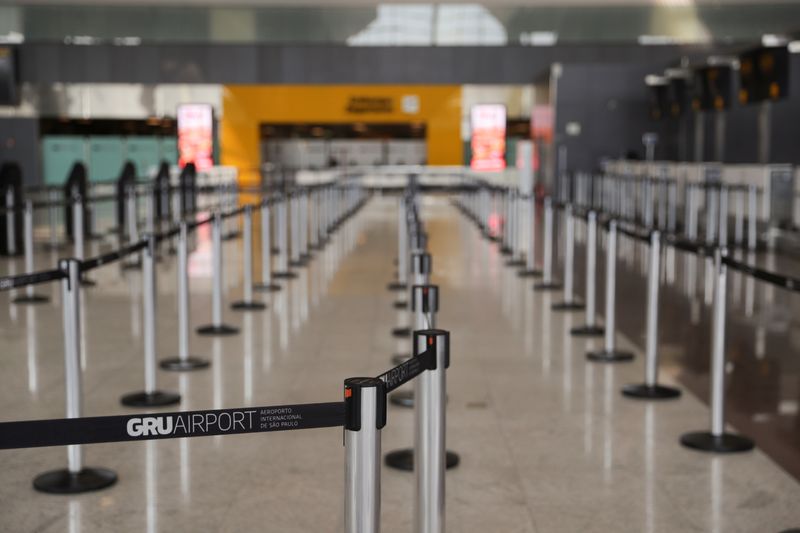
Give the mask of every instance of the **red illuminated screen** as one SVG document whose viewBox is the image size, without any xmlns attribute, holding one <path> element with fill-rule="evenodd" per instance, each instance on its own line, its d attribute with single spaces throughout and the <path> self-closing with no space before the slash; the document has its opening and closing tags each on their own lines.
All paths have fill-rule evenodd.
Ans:
<svg viewBox="0 0 800 533">
<path fill-rule="evenodd" d="M 212 106 L 207 104 L 186 104 L 178 107 L 177 117 L 178 121 L 178 140 L 179 164 L 182 169 L 187 163 L 193 162 L 198 170 L 206 170 L 213 166 L 213 113 Z"/>
<path fill-rule="evenodd" d="M 504 105 L 498 104 L 482 104 L 471 107 L 471 127 L 472 131 L 471 146 L 472 157 L 471 162 L 471 169 L 481 171 L 500 171 L 506 167 L 505 159 L 506 109 Z"/>
</svg>

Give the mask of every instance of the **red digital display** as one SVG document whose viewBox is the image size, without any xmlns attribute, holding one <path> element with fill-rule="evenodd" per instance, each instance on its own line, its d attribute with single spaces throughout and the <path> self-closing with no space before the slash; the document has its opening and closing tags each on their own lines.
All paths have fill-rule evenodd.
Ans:
<svg viewBox="0 0 800 533">
<path fill-rule="evenodd" d="M 198 171 L 207 170 L 213 166 L 213 107 L 208 104 L 185 104 L 179 106 L 177 111 L 179 164 L 181 168 L 190 163 L 194 163 Z"/>
<path fill-rule="evenodd" d="M 505 156 L 506 144 L 506 109 L 504 105 L 498 104 L 482 104 L 471 107 L 471 169 L 481 171 L 500 171 L 506 168 Z"/>
</svg>

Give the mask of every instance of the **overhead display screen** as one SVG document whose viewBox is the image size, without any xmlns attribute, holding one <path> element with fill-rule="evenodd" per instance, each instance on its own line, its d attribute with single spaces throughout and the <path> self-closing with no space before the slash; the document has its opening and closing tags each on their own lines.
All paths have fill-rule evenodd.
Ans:
<svg viewBox="0 0 800 533">
<path fill-rule="evenodd" d="M 178 107 L 177 116 L 178 149 L 179 153 L 179 164 L 181 168 L 190 163 L 194 163 L 198 171 L 207 170 L 213 166 L 213 134 L 214 128 L 213 109 L 210 104 L 185 104 Z"/>
<path fill-rule="evenodd" d="M 731 104 L 732 80 L 732 69 L 728 66 L 710 66 L 698 69 L 694 72 L 694 76 L 692 106 L 696 110 L 721 110 L 729 108 Z"/>
<path fill-rule="evenodd" d="M 506 168 L 505 156 L 506 146 L 506 107 L 501 104 L 481 104 L 471 107 L 471 169 L 479 171 L 500 171 Z"/>
<path fill-rule="evenodd" d="M 742 104 L 746 104 L 785 98 L 788 93 L 789 77 L 789 52 L 787 47 L 774 47 L 770 48 L 759 48 L 747 51 L 739 56 L 740 65 L 739 74 L 740 85 L 739 100 Z"/>
</svg>

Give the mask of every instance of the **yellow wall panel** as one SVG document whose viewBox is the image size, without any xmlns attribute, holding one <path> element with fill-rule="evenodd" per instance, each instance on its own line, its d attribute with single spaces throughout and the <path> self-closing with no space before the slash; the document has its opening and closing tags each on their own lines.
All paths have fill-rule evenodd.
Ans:
<svg viewBox="0 0 800 533">
<path fill-rule="evenodd" d="M 258 167 L 260 163 L 259 138 L 259 126 L 263 123 L 292 123 L 421 122 L 426 124 L 428 163 L 432 165 L 460 165 L 462 161 L 462 145 L 460 137 L 461 105 L 461 87 L 456 86 L 324 85 L 226 85 L 223 90 L 223 111 L 221 123 L 221 164 L 239 167 L 241 181 L 256 184 L 259 180 Z"/>
</svg>

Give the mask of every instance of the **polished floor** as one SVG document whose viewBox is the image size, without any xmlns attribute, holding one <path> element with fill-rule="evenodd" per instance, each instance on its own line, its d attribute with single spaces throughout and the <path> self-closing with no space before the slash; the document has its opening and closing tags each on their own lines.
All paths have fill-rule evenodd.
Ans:
<svg viewBox="0 0 800 533">
<path fill-rule="evenodd" d="M 719 457 L 683 449 L 677 442 L 682 433 L 707 426 L 708 408 L 689 391 L 672 403 L 646 403 L 622 398 L 619 387 L 642 379 L 642 359 L 619 365 L 589 364 L 583 354 L 601 340 L 570 337 L 569 329 L 583 320 L 580 314 L 552 313 L 550 305 L 560 294 L 532 292 L 530 282 L 504 266 L 505 260 L 445 198 L 424 199 L 421 212 L 429 230 L 435 282 L 441 286 L 441 310 L 436 325 L 452 332 L 452 364 L 449 372 L 448 447 L 461 455 L 461 466 L 447 474 L 447 530 L 453 532 L 777 532 L 800 525 L 800 484 L 759 449 L 749 454 Z M 120 483 L 105 491 L 71 498 L 34 493 L 30 480 L 40 472 L 66 464 L 63 448 L 0 451 L 0 530 L 12 532 L 95 532 L 218 531 L 333 532 L 343 530 L 343 453 L 341 429 L 86 446 L 86 464 L 116 469 Z M 397 295 L 386 291 L 395 254 L 395 199 L 377 197 L 339 231 L 328 247 L 279 292 L 263 296 L 270 309 L 250 314 L 225 313 L 225 321 L 242 329 L 239 336 L 215 340 L 191 335 L 192 353 L 212 360 L 210 369 L 184 374 L 159 372 L 159 386 L 183 394 L 182 409 L 197 409 L 339 400 L 345 377 L 378 374 L 389 367 L 391 354 L 408 350 L 408 341 L 391 338 L 390 329 L 403 318 L 391 305 Z M 84 291 L 85 415 L 128 413 L 118 397 L 142 387 L 141 272 L 108 266 L 94 274 L 99 286 Z M 36 289 L 53 297 L 53 302 L 36 308 L 10 304 L 11 293 L 0 293 L 0 365 L 4 382 L 0 392 L 1 420 L 63 417 L 63 367 L 61 312 L 56 285 Z M 412 475 L 383 468 L 382 527 L 388 533 L 412 531 Z M 158 357 L 176 354 L 175 259 L 167 255 L 158 268 Z M 191 259 L 192 324 L 200 325 L 210 321 L 209 235 L 202 233 Z M 392 406 L 383 436 L 383 451 L 408 446 L 412 439 L 412 412 Z M 225 244 L 227 300 L 240 295 L 241 242 Z M 634 325 L 625 325 L 629 314 L 642 315 L 634 304 L 622 311 L 619 344 L 641 355 Z M 670 384 L 684 379 L 685 365 L 667 355 L 661 378 Z M 6 270 L 22 271 L 22 263 L 3 259 Z M 52 265 L 49 253 L 36 256 L 39 267 Z M 633 267 L 631 283 L 642 269 Z"/>
</svg>

